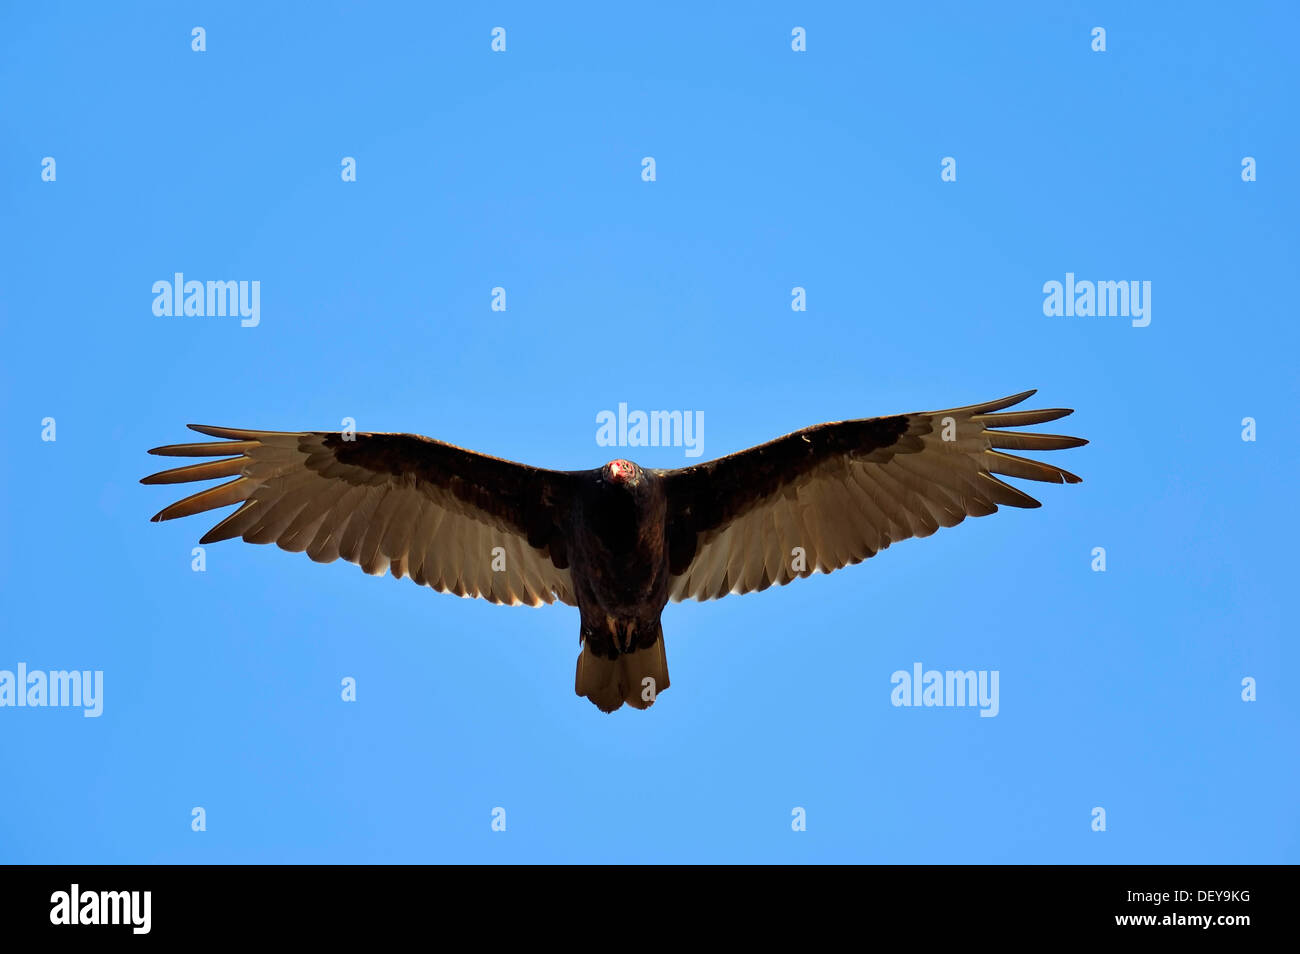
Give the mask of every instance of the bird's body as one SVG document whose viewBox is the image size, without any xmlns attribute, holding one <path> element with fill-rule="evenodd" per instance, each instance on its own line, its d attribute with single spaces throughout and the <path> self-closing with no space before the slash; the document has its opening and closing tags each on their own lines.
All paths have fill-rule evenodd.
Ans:
<svg viewBox="0 0 1300 954">
<path fill-rule="evenodd" d="M 570 541 L 571 567 L 580 616 L 583 648 L 576 679 L 576 692 L 592 699 L 603 710 L 612 711 L 624 702 L 645 709 L 669 683 L 659 615 L 668 601 L 669 567 L 666 533 L 667 501 L 661 477 L 620 459 L 605 466 L 594 478 L 582 483 L 574 510 Z"/>
<path fill-rule="evenodd" d="M 237 537 L 306 553 L 319 563 L 344 558 L 375 575 L 390 571 L 438 590 L 510 604 L 540 605 L 558 600 L 579 608 L 581 645 L 575 689 L 603 710 L 649 707 L 669 684 L 660 615 L 667 602 L 749 592 L 856 563 L 899 541 L 998 510 L 998 505 L 1037 507 L 1039 503 L 993 474 L 1062 483 L 1080 480 L 1065 470 L 1000 450 L 1057 450 L 1087 443 L 1077 438 L 1007 429 L 1065 417 L 1067 409 L 999 412 L 1035 393 L 1031 391 L 981 405 L 817 425 L 730 456 L 676 470 L 647 470 L 621 458 L 589 471 L 553 471 L 521 465 L 412 434 L 257 431 L 190 425 L 222 441 L 155 448 L 151 453 L 185 457 L 225 457 L 145 477 L 149 484 L 235 477 L 165 508 L 153 519 L 166 520 L 238 503 L 239 507 L 202 537 L 202 544 Z"/>
<path fill-rule="evenodd" d="M 608 478 L 608 466 L 580 487 L 570 529 L 571 571 L 574 575 L 579 608 L 588 613 L 624 617 L 654 609 L 656 615 L 668 601 L 668 564 L 665 533 L 667 502 L 660 477 L 637 467 L 635 478 L 615 481 Z"/>
</svg>

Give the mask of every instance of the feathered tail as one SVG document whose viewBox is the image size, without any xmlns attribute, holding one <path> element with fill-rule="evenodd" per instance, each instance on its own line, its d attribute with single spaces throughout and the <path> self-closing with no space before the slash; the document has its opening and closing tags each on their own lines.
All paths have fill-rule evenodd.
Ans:
<svg viewBox="0 0 1300 954">
<path fill-rule="evenodd" d="M 620 654 L 613 660 L 592 653 L 590 643 L 585 643 L 577 661 L 575 688 L 577 695 L 586 697 L 605 713 L 613 712 L 626 703 L 637 709 L 647 709 L 653 704 L 657 695 L 670 686 L 663 638 L 661 634 L 652 646 Z"/>
</svg>

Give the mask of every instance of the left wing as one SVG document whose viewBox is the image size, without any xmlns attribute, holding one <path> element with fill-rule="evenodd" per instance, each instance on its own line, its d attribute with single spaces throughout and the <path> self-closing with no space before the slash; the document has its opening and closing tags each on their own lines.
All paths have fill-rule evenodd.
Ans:
<svg viewBox="0 0 1300 954">
<path fill-rule="evenodd" d="M 508 604 L 576 603 L 568 563 L 565 530 L 577 477 L 573 474 L 530 467 L 413 434 L 259 431 L 192 425 L 192 429 L 225 441 L 155 447 L 150 453 L 176 457 L 224 457 L 158 473 L 141 480 L 146 484 L 164 484 L 232 477 L 236 479 L 189 496 L 157 513 L 154 522 L 187 516 L 235 504 L 241 505 L 200 539 L 203 544 L 240 536 L 249 543 L 275 543 L 284 550 L 306 552 L 316 563 L 345 559 L 378 576 L 388 570 L 436 590 Z"/>
<path fill-rule="evenodd" d="M 1005 450 L 1047 451 L 1086 445 L 1081 438 L 1005 430 L 1055 420 L 1073 412 L 1067 409 L 1000 412 L 1036 393 L 1031 390 L 996 401 L 959 408 L 816 425 L 742 452 L 688 468 L 661 472 L 668 500 L 667 530 L 670 564 L 669 598 L 705 600 L 754 591 L 862 561 L 901 539 L 924 537 L 972 516 L 992 515 L 1000 505 L 1028 508 L 1041 506 L 1038 501 L 999 479 L 994 474 L 1059 483 L 1078 483 L 1080 478 L 1056 466 L 1001 452 Z M 797 570 L 792 550 L 802 547 L 804 564 Z"/>
</svg>

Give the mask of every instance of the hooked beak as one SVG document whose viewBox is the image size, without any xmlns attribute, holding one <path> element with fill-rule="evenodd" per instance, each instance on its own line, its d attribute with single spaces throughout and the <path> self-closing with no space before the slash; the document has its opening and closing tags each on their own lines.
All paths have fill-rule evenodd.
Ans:
<svg viewBox="0 0 1300 954">
<path fill-rule="evenodd" d="M 635 468 L 631 463 L 625 460 L 616 460 L 609 463 L 608 468 L 610 480 L 614 483 L 620 484 L 625 483 L 633 478 L 635 474 Z"/>
</svg>

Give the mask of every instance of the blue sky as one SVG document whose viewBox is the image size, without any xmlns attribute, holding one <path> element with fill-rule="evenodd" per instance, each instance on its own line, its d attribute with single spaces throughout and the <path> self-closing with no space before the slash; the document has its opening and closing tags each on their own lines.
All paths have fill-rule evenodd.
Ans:
<svg viewBox="0 0 1300 954">
<path fill-rule="evenodd" d="M 163 4 L 9 6 L 0 17 L 0 257 L 7 450 L 2 459 L 0 668 L 103 670 L 103 715 L 53 708 L 0 708 L 0 860 L 8 862 L 831 861 L 930 862 L 1294 862 L 1298 859 L 1294 600 L 1297 215 L 1294 8 L 1182 4 L 834 5 L 488 6 Z M 1045 506 L 967 522 L 830 576 L 714 603 L 670 605 L 663 616 L 673 685 L 650 711 L 603 715 L 572 692 L 578 621 L 574 608 L 506 609 L 236 541 L 208 547 L 206 572 L 191 571 L 191 549 L 215 519 L 147 523 L 176 494 L 136 482 L 162 464 L 145 449 L 188 439 L 187 422 L 270 429 L 413 431 L 539 466 L 586 469 L 618 454 L 595 443 L 597 413 L 618 407 L 703 411 L 706 459 L 821 421 L 963 405 L 1037 386 L 1036 405 L 1078 409 L 1050 430 L 1089 437 L 1089 447 L 1050 455 L 1085 483 L 1027 487 Z M 1000 673 L 1000 712 L 891 706 L 891 674 L 914 665 Z M 260 282 L 260 320 L 154 316 L 152 285 L 174 275 Z M 1151 282 L 1151 321 L 1043 315 L 1044 283 L 1077 279 Z M 627 449 L 644 466 L 683 466 L 682 447 Z M 340 700 L 342 678 L 357 679 L 357 702 Z M 792 288 L 806 288 L 807 311 L 791 311 Z M 806 28 L 807 52 L 791 50 L 793 27 Z"/>
</svg>

